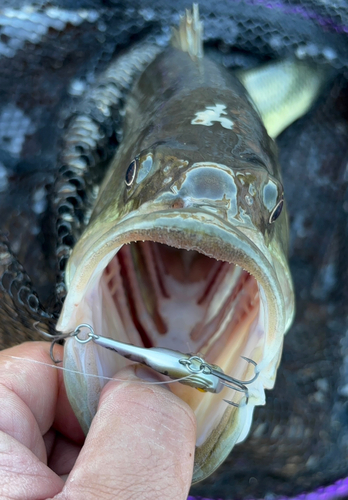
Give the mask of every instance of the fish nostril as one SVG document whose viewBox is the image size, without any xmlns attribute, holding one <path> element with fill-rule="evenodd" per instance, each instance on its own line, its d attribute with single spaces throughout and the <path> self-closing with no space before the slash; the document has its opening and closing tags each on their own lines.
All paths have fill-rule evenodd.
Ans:
<svg viewBox="0 0 348 500">
<path fill-rule="evenodd" d="M 179 198 L 175 200 L 172 204 L 172 209 L 179 209 L 184 208 L 185 205 L 183 200 Z"/>
</svg>

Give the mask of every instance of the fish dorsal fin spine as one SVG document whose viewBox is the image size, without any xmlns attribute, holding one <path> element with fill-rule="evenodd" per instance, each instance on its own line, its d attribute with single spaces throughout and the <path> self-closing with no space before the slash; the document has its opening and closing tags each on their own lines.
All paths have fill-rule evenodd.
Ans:
<svg viewBox="0 0 348 500">
<path fill-rule="evenodd" d="M 203 58 L 203 24 L 199 17 L 199 9 L 198 4 L 193 4 L 192 11 L 187 9 L 184 16 L 180 17 L 179 28 L 173 28 L 173 31 L 171 41 L 172 46 L 189 54 L 192 59 L 197 58 Z"/>
</svg>

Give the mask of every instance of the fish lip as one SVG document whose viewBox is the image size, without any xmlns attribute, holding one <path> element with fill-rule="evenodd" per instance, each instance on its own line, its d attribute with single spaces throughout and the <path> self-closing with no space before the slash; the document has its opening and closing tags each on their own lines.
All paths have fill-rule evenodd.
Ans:
<svg viewBox="0 0 348 500">
<path fill-rule="evenodd" d="M 74 318 L 76 309 L 92 276 L 96 271 L 97 267 L 104 268 L 122 245 L 133 241 L 150 240 L 185 249 L 194 249 L 212 258 L 237 264 L 254 276 L 266 292 L 267 305 L 270 313 L 269 333 L 271 337 L 269 341 L 273 347 L 277 348 L 275 344 L 280 345 L 281 341 L 277 332 L 288 329 L 285 325 L 290 321 L 284 317 L 285 299 L 282 288 L 273 265 L 271 253 L 266 256 L 248 236 L 236 226 L 215 214 L 200 208 L 186 208 L 177 210 L 169 209 L 156 210 L 146 213 L 132 213 L 120 220 L 113 220 L 102 223 L 102 231 L 96 229 L 96 224 L 92 223 L 77 244 L 69 260 L 66 273 L 66 281 L 69 292 L 64 304 L 57 326 L 57 330 L 66 333 L 73 330 L 76 326 L 72 323 L 70 318 Z M 215 241 L 214 249 L 210 248 L 202 237 L 207 236 L 210 242 Z M 69 299 L 73 295 L 74 301 Z M 264 360 L 265 364 L 270 360 Z M 201 232 L 199 235 L 198 226 Z"/>
</svg>

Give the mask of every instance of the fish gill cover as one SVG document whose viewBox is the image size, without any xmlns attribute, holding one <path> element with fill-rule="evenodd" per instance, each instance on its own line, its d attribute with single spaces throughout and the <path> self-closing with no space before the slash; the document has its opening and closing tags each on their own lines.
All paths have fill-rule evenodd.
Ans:
<svg viewBox="0 0 348 500">
<path fill-rule="evenodd" d="M 248 68 L 273 59 L 293 56 L 331 67 L 336 75 L 332 84 L 326 88 L 314 109 L 287 129 L 277 140 L 290 218 L 290 261 L 297 297 L 297 314 L 295 322 L 285 340 L 284 352 L 274 391 L 268 392 L 266 407 L 256 408 L 254 422 L 248 439 L 237 447 L 215 474 L 192 488 L 192 495 L 223 499 L 259 497 L 292 496 L 315 490 L 313 498 L 343 498 L 347 494 L 345 482 L 334 483 L 348 475 L 348 375 L 347 298 L 348 213 L 347 181 L 348 93 L 346 77 L 348 62 L 348 8 L 344 2 L 248 0 L 212 3 L 205 0 L 199 3 L 204 24 L 206 51 L 228 68 Z M 101 174 L 93 166 L 107 163 L 121 139 L 122 105 L 131 81 L 126 75 L 118 88 L 111 79 L 97 83 L 115 58 L 143 42 L 162 47 L 168 43 L 171 25 L 175 25 L 188 3 L 153 0 L 126 2 L 71 1 L 29 2 L 4 0 L 0 13 L 0 149 L 1 265 L 2 345 L 7 346 L 23 341 L 22 331 L 30 338 L 38 338 L 32 328 L 32 319 L 39 319 L 51 329 L 64 299 L 64 268 L 71 249 L 86 223 Z M 82 130 L 88 130 L 89 143 L 76 147 L 76 138 Z M 27 328 L 19 331 L 10 314 L 14 308 Z"/>
</svg>

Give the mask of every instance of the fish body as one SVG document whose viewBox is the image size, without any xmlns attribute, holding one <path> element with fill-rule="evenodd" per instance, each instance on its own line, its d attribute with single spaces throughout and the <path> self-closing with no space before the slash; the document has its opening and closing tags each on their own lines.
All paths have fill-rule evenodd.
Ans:
<svg viewBox="0 0 348 500">
<path fill-rule="evenodd" d="M 233 396 L 238 408 L 225 405 L 227 388 L 217 394 L 202 393 L 178 384 L 172 390 L 192 407 L 197 417 L 197 440 L 193 482 L 200 480 L 211 474 L 226 457 L 236 443 L 243 440 L 249 432 L 254 405 L 264 404 L 264 390 L 273 387 L 282 349 L 283 337 L 291 323 L 294 311 L 294 295 L 287 261 L 288 225 L 275 143 L 268 135 L 255 105 L 238 78 L 202 54 L 200 22 L 195 11 L 193 18 L 187 13 L 174 39 L 175 43 L 155 58 L 136 82 L 126 104 L 123 141 L 101 187 L 89 225 L 74 249 L 67 268 L 68 294 L 57 327 L 62 332 L 72 331 L 80 323 L 89 323 L 96 333 L 141 346 L 171 348 L 182 352 L 201 353 L 208 362 L 216 364 L 227 374 L 242 380 L 253 379 L 253 367 L 244 362 L 242 355 L 256 361 L 259 375 L 249 388 L 250 399 L 246 406 L 240 393 Z M 69 399 L 86 433 L 95 412 L 103 381 L 88 374 L 111 376 L 128 362 L 118 356 L 92 344 L 80 346 L 73 338 L 66 342 L 64 365 L 83 374 L 64 373 Z M 187 32 L 191 33 L 194 41 L 186 51 L 182 39 L 188 40 Z"/>
</svg>

